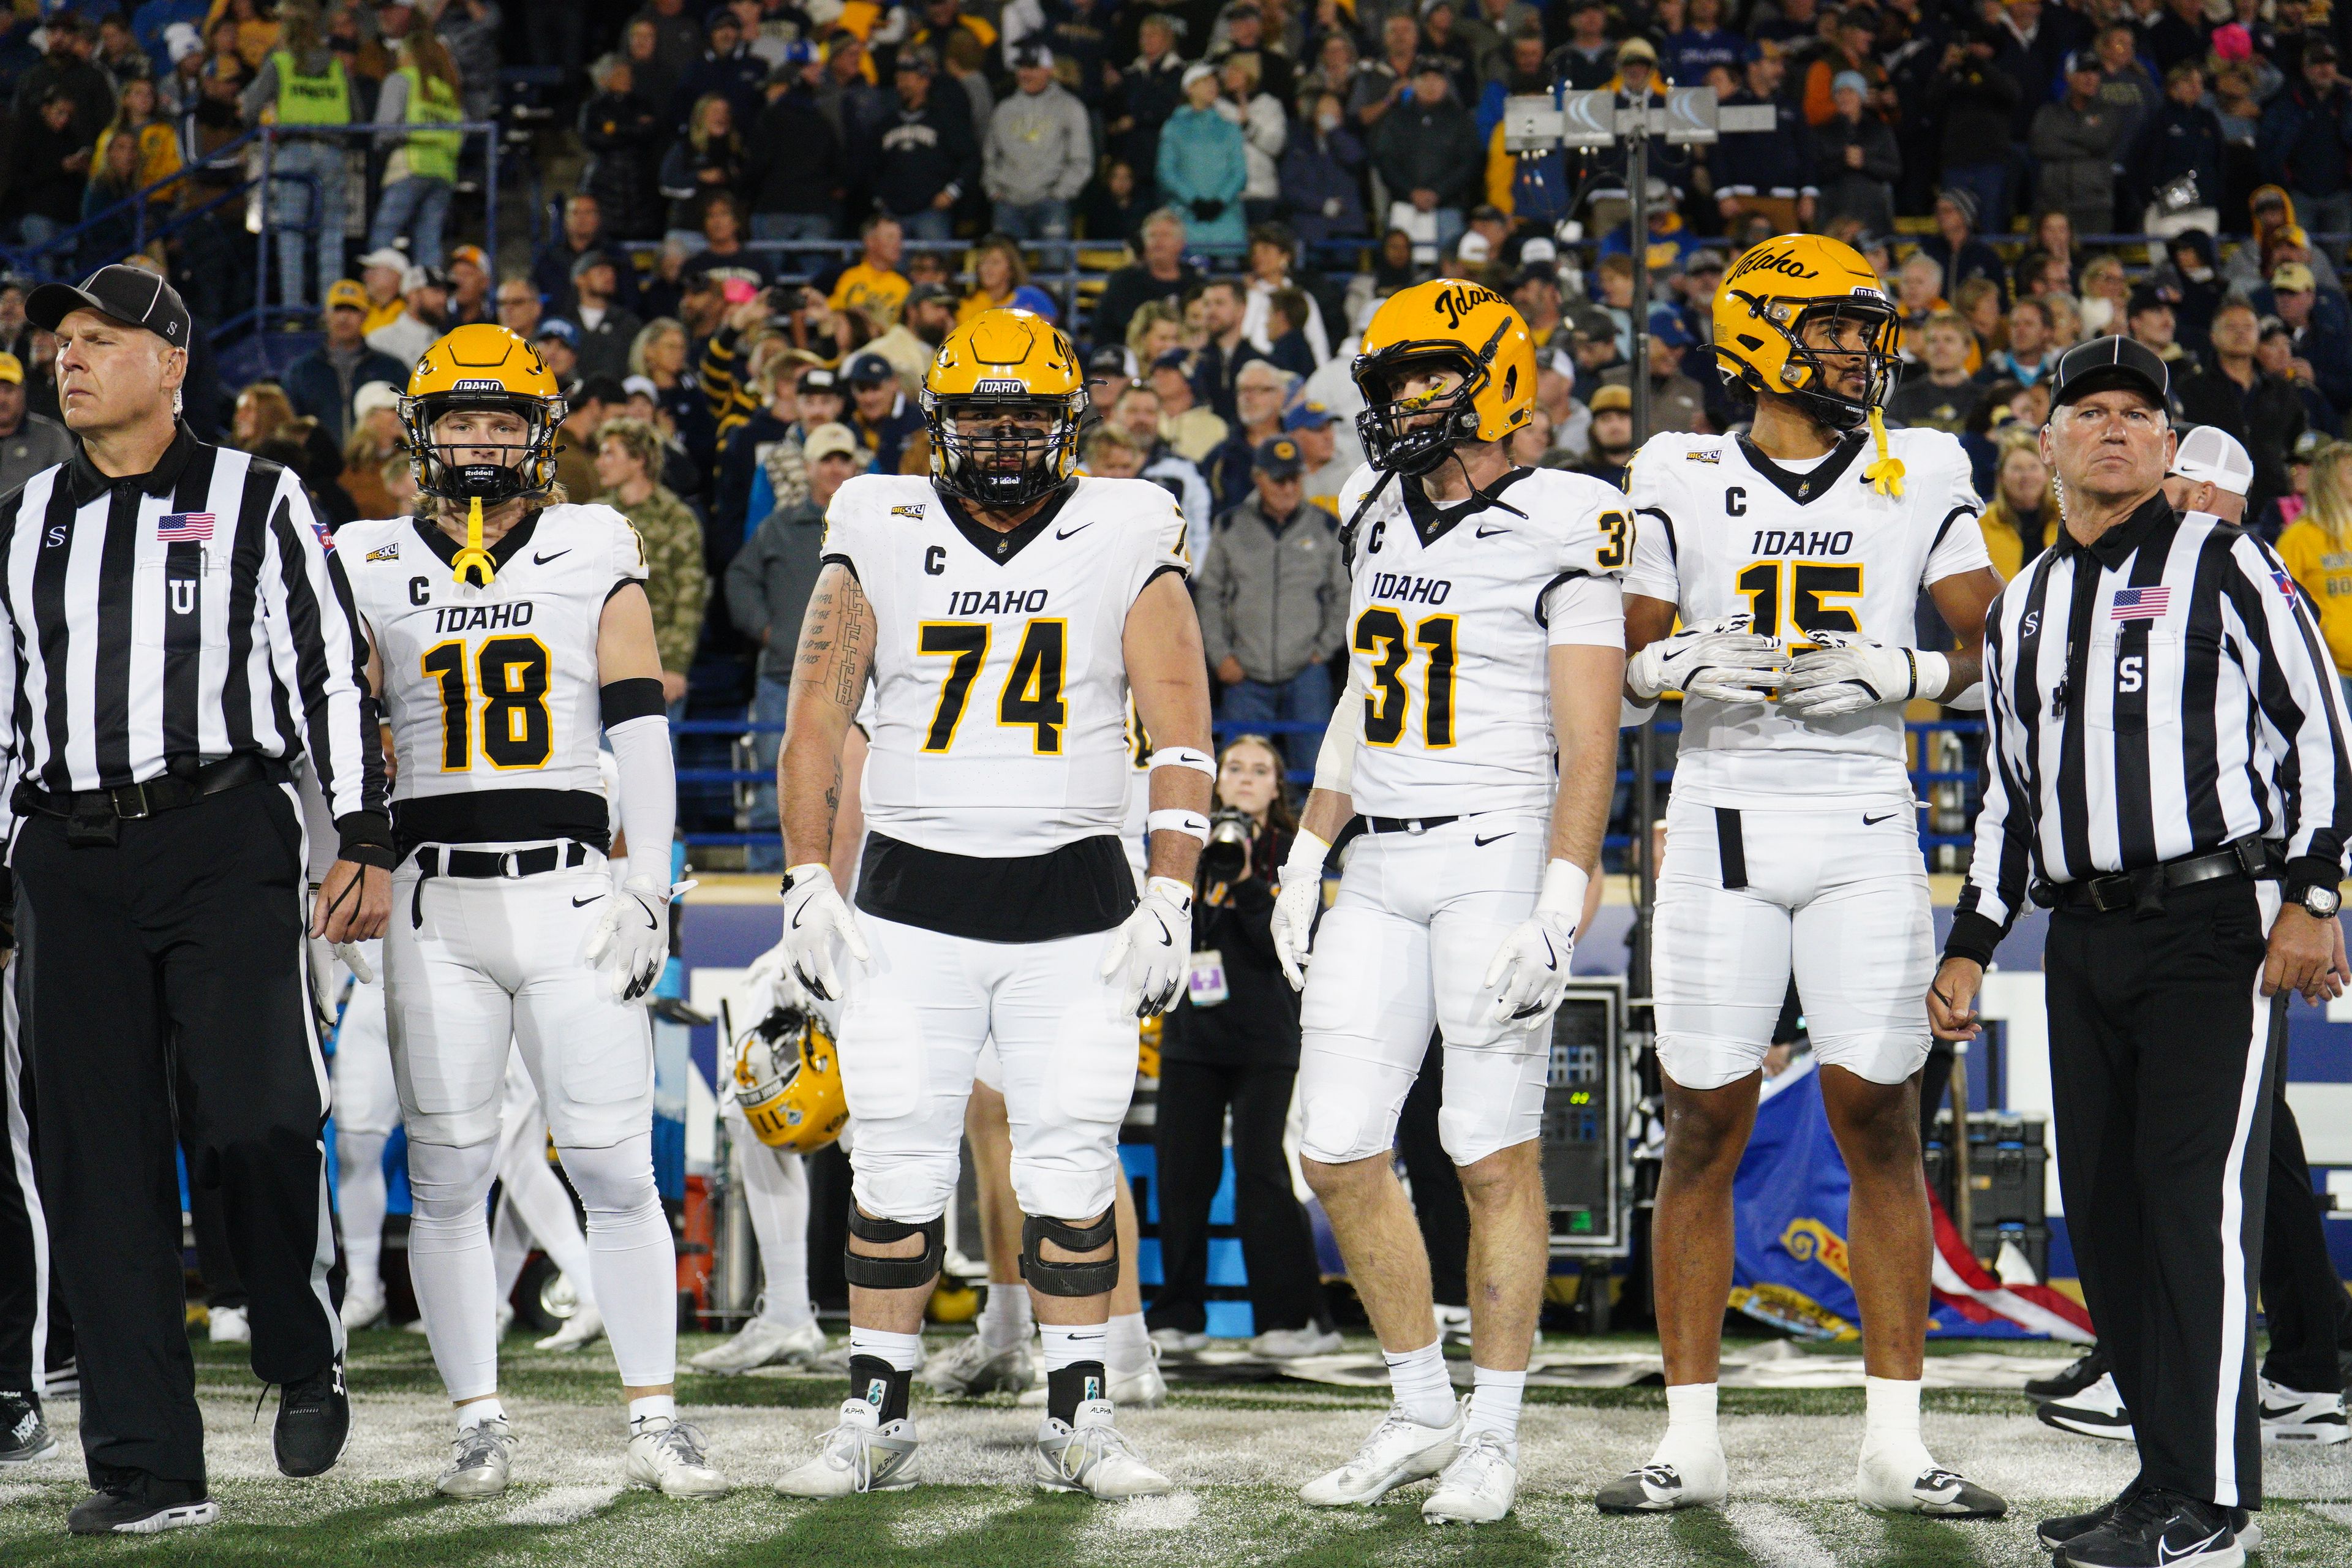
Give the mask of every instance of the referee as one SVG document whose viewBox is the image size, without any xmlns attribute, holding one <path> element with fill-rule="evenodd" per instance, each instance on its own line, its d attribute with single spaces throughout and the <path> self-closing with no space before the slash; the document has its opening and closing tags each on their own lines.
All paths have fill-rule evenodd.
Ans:
<svg viewBox="0 0 2352 1568">
<path fill-rule="evenodd" d="M 2178 514 L 2162 490 L 2174 452 L 2165 363 L 2139 343 L 2106 336 L 2062 357 L 2042 450 L 2057 472 L 2065 521 L 2058 540 L 2004 590 L 1987 617 L 1987 784 L 1971 869 L 1927 1003 L 1932 1026 L 1946 1039 L 1974 1035 L 1973 1003 L 1985 966 L 2027 897 L 2053 910 L 2045 948 L 2050 1050 L 2062 1184 L 2084 1294 L 2136 1427 L 2142 1469 L 2120 1498 L 2090 1514 L 2042 1522 L 2042 1540 L 2079 1568 L 2231 1567 L 2243 1560 L 2235 1534 L 2260 1502 L 2260 1427 L 2250 1349 L 2263 1220 L 2272 1092 L 2289 991 L 2320 1001 L 2338 994 L 2347 973 L 2336 909 L 2352 799 L 2347 709 L 2315 626 L 2276 557 L 2252 535 L 2206 514 Z"/>
<path fill-rule="evenodd" d="M 185 1144 L 192 1184 L 218 1189 L 232 1257 L 250 1295 L 253 1372 L 282 1386 L 274 1440 L 282 1472 L 314 1476 L 337 1461 L 349 1429 L 339 1321 L 327 1295 L 334 1247 L 320 1138 L 328 1086 L 307 994 L 304 833 L 290 766 L 306 753 L 334 811 L 341 846 L 318 898 L 317 932 L 336 942 L 379 934 L 388 908 L 392 856 L 375 706 L 362 675 L 366 648 L 341 566 L 327 552 L 298 480 L 278 466 L 199 442 L 175 416 L 193 323 L 178 295 L 154 273 L 114 265 L 75 286 L 45 284 L 27 300 L 28 320 L 57 334 L 59 405 L 79 451 L 0 501 L 0 656 L 20 942 L 18 1003 L 37 1081 L 38 1186 L 81 1356 L 81 1438 L 92 1495 L 71 1510 L 73 1532 L 147 1531 L 213 1521 L 185 1327 L 175 1148 Z"/>
</svg>

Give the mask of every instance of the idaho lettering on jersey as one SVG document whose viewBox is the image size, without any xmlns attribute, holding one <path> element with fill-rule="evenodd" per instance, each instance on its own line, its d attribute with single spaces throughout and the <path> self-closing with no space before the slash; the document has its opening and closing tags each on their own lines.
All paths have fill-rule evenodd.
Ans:
<svg viewBox="0 0 2352 1568">
<path fill-rule="evenodd" d="M 480 630 L 503 630 L 530 626 L 536 608 L 530 600 L 506 604 L 438 606 L 435 610 L 433 630 L 437 634 L 456 633 Z"/>
<path fill-rule="evenodd" d="M 1753 531 L 1750 552 L 1757 555 L 1846 555 L 1853 552 L 1854 536 L 1853 530 L 1798 530 L 1760 529 Z"/>
<path fill-rule="evenodd" d="M 1370 597 L 1391 603 L 1444 605 L 1454 586 L 1450 581 L 1440 578 L 1420 577 L 1408 574 L 1379 572 L 1374 574 L 1369 591 Z"/>
<path fill-rule="evenodd" d="M 1050 598 L 1050 590 L 1045 586 L 1026 589 L 951 591 L 946 595 L 945 615 L 958 616 L 1035 616 L 1045 612 Z"/>
</svg>

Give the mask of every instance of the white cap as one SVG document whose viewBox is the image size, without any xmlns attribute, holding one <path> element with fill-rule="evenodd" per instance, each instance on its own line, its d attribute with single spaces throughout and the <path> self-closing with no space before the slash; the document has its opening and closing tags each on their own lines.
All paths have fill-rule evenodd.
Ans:
<svg viewBox="0 0 2352 1568">
<path fill-rule="evenodd" d="M 1218 75 L 1216 68 L 1202 60 L 1187 67 L 1181 77 L 1181 86 L 1185 89 L 1200 79 L 1213 79 Z"/>
<path fill-rule="evenodd" d="M 631 375 L 623 382 L 625 393 L 631 396 L 642 395 L 659 402 L 659 387 L 651 378 L 642 375 Z"/>
<path fill-rule="evenodd" d="M 1459 260 L 1471 264 L 1483 264 L 1491 258 L 1490 242 L 1485 234 L 1471 229 L 1464 233 L 1458 240 L 1456 254 Z"/>
<path fill-rule="evenodd" d="M 381 381 L 373 381 L 362 385 L 353 395 L 352 405 L 355 416 L 363 417 L 378 408 L 399 410 L 402 394 L 391 384 Z"/>
<path fill-rule="evenodd" d="M 2180 437 L 2171 474 L 2200 483 L 2210 482 L 2231 495 L 2245 497 L 2254 474 L 2251 459 L 2244 447 L 2232 436 L 2214 426 L 2195 426 Z"/>
</svg>

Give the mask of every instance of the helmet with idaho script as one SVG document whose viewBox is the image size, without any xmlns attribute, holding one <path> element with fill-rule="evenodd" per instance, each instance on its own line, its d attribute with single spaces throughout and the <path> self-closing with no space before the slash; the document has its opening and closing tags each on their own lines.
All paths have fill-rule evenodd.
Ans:
<svg viewBox="0 0 2352 1568">
<path fill-rule="evenodd" d="M 1837 430 L 1853 430 L 1883 404 L 1894 383 L 1900 318 L 1877 276 L 1859 252 L 1836 238 L 1797 232 L 1764 240 L 1740 256 L 1724 276 L 1714 300 L 1714 348 L 1726 383 L 1791 398 L 1811 416 Z M 1818 321 L 1842 318 L 1861 327 L 1865 385 L 1858 397 L 1837 392 L 1822 356 L 1846 355 L 1807 346 L 1804 330 Z"/>
<path fill-rule="evenodd" d="M 478 499 L 488 504 L 543 494 L 555 483 L 555 440 L 569 410 L 561 386 L 535 348 L 507 328 L 492 323 L 475 323 L 457 328 L 431 345 L 416 363 L 400 404 L 400 416 L 413 452 L 418 489 L 425 494 L 456 500 Z M 470 436 L 461 444 L 435 438 L 435 425 L 451 413 L 487 409 L 517 414 L 526 428 L 519 447 Z M 457 457 L 478 458 L 486 452 L 500 454 L 503 461 L 458 461 Z"/>
<path fill-rule="evenodd" d="M 813 1153 L 837 1139 L 848 1116 L 835 1047 L 813 1016 L 794 1008 L 778 1006 L 738 1039 L 732 1075 L 734 1098 L 754 1133 L 765 1145 L 803 1154 Z"/>
<path fill-rule="evenodd" d="M 991 509 L 1017 509 L 1045 496 L 1070 479 L 1075 469 L 1080 426 L 1087 404 L 1081 363 L 1069 339 L 1045 317 L 1016 308 L 987 310 L 946 336 L 925 376 L 919 398 L 931 446 L 931 476 L 939 489 Z"/>
<path fill-rule="evenodd" d="M 1423 474 L 1436 467 L 1458 443 L 1499 441 L 1530 422 L 1536 395 L 1537 365 L 1532 339 L 1520 315 L 1505 298 L 1478 284 L 1456 279 L 1438 279 L 1399 290 L 1381 305 L 1367 326 L 1350 372 L 1367 404 L 1356 425 L 1370 466 L 1385 473 Z M 1401 387 L 1415 372 L 1454 371 L 1461 379 L 1449 388 L 1404 394 Z"/>
</svg>

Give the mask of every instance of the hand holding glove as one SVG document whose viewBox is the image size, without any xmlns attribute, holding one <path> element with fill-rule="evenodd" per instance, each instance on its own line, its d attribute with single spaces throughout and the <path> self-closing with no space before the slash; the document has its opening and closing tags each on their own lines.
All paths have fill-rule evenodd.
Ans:
<svg viewBox="0 0 2352 1568">
<path fill-rule="evenodd" d="M 1490 1016 L 1496 1023 L 1533 1027 L 1547 1020 L 1560 1004 L 1569 977 L 1576 931 L 1581 917 L 1590 875 L 1570 861 L 1556 858 L 1548 863 L 1541 893 L 1532 915 L 1513 931 L 1497 951 L 1484 977 L 1483 986 L 1501 991 Z"/>
<path fill-rule="evenodd" d="M 631 1001 L 644 997 L 659 977 L 668 959 L 668 906 L 672 897 L 692 886 L 691 882 L 672 886 L 646 876 L 631 876 L 616 889 L 583 943 L 583 961 L 606 971 L 609 994 L 617 1000 Z"/>
<path fill-rule="evenodd" d="M 1169 1009 L 1183 985 L 1190 961 L 1192 929 L 1192 889 L 1172 878 L 1153 877 L 1137 908 L 1115 931 L 1098 970 L 1099 977 L 1118 986 L 1119 1016 L 1150 1017 Z"/>
<path fill-rule="evenodd" d="M 1806 718 L 1826 718 L 1855 713 L 1875 706 L 1900 704 L 1928 690 L 1940 692 L 1947 682 L 1948 661 L 1943 655 L 1918 654 L 1910 649 L 1880 644 L 1854 634 L 1825 630 L 1807 634 L 1818 646 L 1791 660 L 1780 683 L 1780 707 L 1786 712 Z"/>
<path fill-rule="evenodd" d="M 782 936 L 778 945 L 753 963 L 751 979 L 755 988 L 765 983 L 780 1005 L 787 1000 L 774 976 L 788 968 L 816 998 L 834 1000 L 843 995 L 842 978 L 832 950 L 835 938 L 862 963 L 871 953 L 827 868 L 819 862 L 791 868 L 783 906 Z"/>
<path fill-rule="evenodd" d="M 1704 626 L 1686 627 L 1674 636 L 1652 643 L 1628 661 L 1626 687 L 1646 703 L 1668 690 L 1680 690 L 1685 696 L 1728 703 L 1760 703 L 1780 682 L 1788 660 L 1785 650 L 1779 639 L 1753 632 L 1750 616 L 1742 613 Z"/>
</svg>

